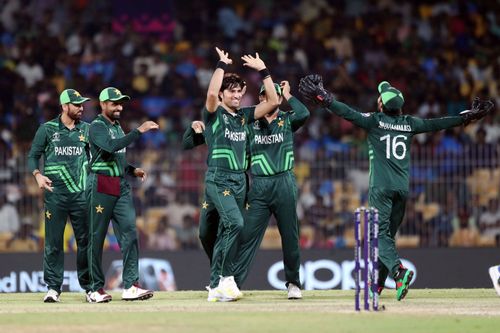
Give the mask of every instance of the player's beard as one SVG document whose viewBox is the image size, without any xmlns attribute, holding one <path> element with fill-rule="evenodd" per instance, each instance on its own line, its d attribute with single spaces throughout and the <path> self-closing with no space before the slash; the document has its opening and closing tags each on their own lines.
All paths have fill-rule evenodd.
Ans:
<svg viewBox="0 0 500 333">
<path fill-rule="evenodd" d="M 121 112 L 119 111 L 114 111 L 113 113 L 112 111 L 112 115 L 111 119 L 115 120 L 119 120 L 120 118 Z"/>
<path fill-rule="evenodd" d="M 120 119 L 120 115 L 121 111 L 115 110 L 107 110 L 106 113 L 107 117 L 113 121 L 118 120 Z"/>
<path fill-rule="evenodd" d="M 69 109 L 67 114 L 69 118 L 73 120 L 74 121 L 78 121 L 80 120 L 83 113 L 84 112 L 80 109 L 74 110 Z"/>
</svg>

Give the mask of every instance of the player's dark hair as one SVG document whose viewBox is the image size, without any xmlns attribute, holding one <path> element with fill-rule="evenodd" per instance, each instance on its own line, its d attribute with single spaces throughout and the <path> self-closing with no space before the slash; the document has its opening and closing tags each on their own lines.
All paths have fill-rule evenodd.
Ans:
<svg viewBox="0 0 500 333">
<path fill-rule="evenodd" d="M 401 108 L 397 109 L 390 109 L 386 108 L 382 103 L 382 109 L 383 113 L 384 113 L 390 116 L 397 116 L 402 114 L 402 110 Z"/>
<path fill-rule="evenodd" d="M 221 92 L 227 89 L 231 90 L 232 89 L 236 87 L 240 87 L 242 89 L 246 86 L 246 82 L 238 75 L 234 73 L 228 73 L 224 75 L 224 76 L 220 90 L 220 92 Z"/>
</svg>

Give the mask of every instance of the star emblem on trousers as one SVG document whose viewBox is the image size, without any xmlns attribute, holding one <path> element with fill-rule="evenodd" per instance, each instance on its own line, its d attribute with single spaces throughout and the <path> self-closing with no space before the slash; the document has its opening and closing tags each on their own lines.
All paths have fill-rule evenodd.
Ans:
<svg viewBox="0 0 500 333">
<path fill-rule="evenodd" d="M 104 207 L 102 207 L 99 203 L 99 205 L 95 207 L 96 211 L 96 213 L 103 213 Z"/>
<path fill-rule="evenodd" d="M 226 189 L 225 191 L 224 189 L 223 195 L 225 196 L 229 196 L 230 195 L 230 191 Z"/>
<path fill-rule="evenodd" d="M 50 211 L 47 210 L 45 213 L 45 215 L 47 219 L 51 219 L 52 213 L 51 215 Z"/>
<path fill-rule="evenodd" d="M 202 204 L 202 207 L 203 209 L 207 209 L 209 205 L 208 204 L 205 200 Z"/>
</svg>

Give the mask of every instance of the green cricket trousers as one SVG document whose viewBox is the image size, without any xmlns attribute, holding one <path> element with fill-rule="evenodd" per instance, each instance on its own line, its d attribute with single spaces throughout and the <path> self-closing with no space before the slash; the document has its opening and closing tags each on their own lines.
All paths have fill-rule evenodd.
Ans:
<svg viewBox="0 0 500 333">
<path fill-rule="evenodd" d="M 87 179 L 87 189 L 86 193 L 87 197 L 89 217 L 89 246 L 88 255 L 91 286 L 91 291 L 96 291 L 105 286 L 105 277 L 102 267 L 102 256 L 104 243 L 110 220 L 111 220 L 119 243 L 123 259 L 123 270 L 122 277 L 124 290 L 130 288 L 133 284 L 139 280 L 138 259 L 138 241 L 136 225 L 136 215 L 130 186 L 127 180 L 123 177 L 113 177 L 98 175 L 94 173 L 90 173 Z M 103 184 L 112 183 L 116 185 L 116 191 L 109 191 Z"/>
<path fill-rule="evenodd" d="M 215 208 L 219 217 L 218 224 L 214 218 L 215 215 L 207 222 L 211 224 L 205 230 L 214 231 L 214 225 L 217 224 L 217 234 L 213 249 L 211 264 L 210 287 L 214 289 L 218 285 L 220 276 L 230 276 L 234 275 L 236 256 L 237 256 L 238 238 L 244 223 L 242 213 L 246 195 L 246 177 L 244 172 L 232 172 L 214 168 L 207 170 L 205 181 L 206 189 L 206 201 L 211 203 Z M 203 238 L 203 227 L 200 225 L 200 238 Z"/>
<path fill-rule="evenodd" d="M 57 193 L 57 189 L 53 192 L 46 191 L 44 200 L 45 206 L 45 239 L 43 268 L 44 272 L 44 280 L 48 287 L 60 293 L 64 276 L 64 230 L 69 216 L 73 229 L 77 246 L 77 270 L 78 278 L 81 288 L 87 291 L 90 289 L 88 262 L 87 256 L 88 238 L 87 206 L 85 198 L 85 192 L 67 193 Z"/>
<path fill-rule="evenodd" d="M 398 272 L 398 268 L 401 263 L 400 258 L 397 252 L 395 238 L 400 225 L 402 223 L 405 212 L 408 191 L 404 190 L 396 190 L 371 187 L 369 190 L 369 206 L 378 209 L 379 215 L 379 233 L 378 237 L 379 253 L 379 282 L 384 283 L 389 273 L 393 276 Z"/>
<path fill-rule="evenodd" d="M 271 215 L 275 216 L 281 237 L 286 286 L 291 282 L 300 288 L 301 284 L 299 275 L 300 265 L 299 226 L 296 210 L 298 191 L 293 171 L 287 171 L 273 176 L 253 176 L 244 216 L 245 222 L 240 238 L 240 243 L 238 253 L 237 273 L 235 277 L 236 282 L 240 287 L 246 279 L 257 250 L 260 246 L 270 219 Z"/>
</svg>

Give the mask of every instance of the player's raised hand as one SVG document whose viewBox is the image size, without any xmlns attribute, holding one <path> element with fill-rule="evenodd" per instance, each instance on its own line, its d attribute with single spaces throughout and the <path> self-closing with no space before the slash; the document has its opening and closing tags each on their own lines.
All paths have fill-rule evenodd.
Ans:
<svg viewBox="0 0 500 333">
<path fill-rule="evenodd" d="M 243 66 L 249 67 L 254 69 L 258 71 L 262 70 L 266 68 L 266 66 L 263 60 L 261 59 L 260 58 L 258 52 L 257 54 L 256 52 L 255 57 L 251 55 L 245 55 L 240 58 L 244 61 Z"/>
<path fill-rule="evenodd" d="M 140 131 L 138 132 L 144 133 L 148 131 L 153 130 L 159 129 L 159 125 L 156 123 L 152 121 L 146 121 L 137 128 Z"/>
<path fill-rule="evenodd" d="M 219 60 L 227 64 L 232 64 L 232 60 L 229 57 L 228 52 L 224 52 L 226 51 L 220 49 L 217 47 L 215 47 L 215 49 L 219 56 Z"/>
<path fill-rule="evenodd" d="M 147 174 L 144 169 L 139 168 L 135 168 L 134 171 L 134 176 L 142 179 L 141 180 L 143 183 L 147 178 Z"/>
<path fill-rule="evenodd" d="M 481 119 L 487 115 L 494 107 L 494 103 L 490 100 L 481 100 L 477 97 L 475 97 L 472 103 L 471 110 L 467 110 L 460 112 L 460 114 L 464 121 L 464 125 L 468 125 L 472 121 Z"/>
<path fill-rule="evenodd" d="M 205 124 L 201 121 L 193 121 L 191 125 L 191 128 L 196 132 L 194 133 L 202 134 L 205 129 Z"/>
<path fill-rule="evenodd" d="M 323 84 L 322 77 L 316 74 L 312 74 L 301 78 L 299 85 L 299 91 L 302 95 L 307 101 L 312 102 L 321 106 L 326 107 L 330 106 L 335 99 L 332 93 L 325 89 L 324 90 Z"/>
<path fill-rule="evenodd" d="M 280 86 L 282 90 L 282 96 L 283 96 L 287 99 L 289 99 L 291 97 L 290 90 L 291 90 L 290 86 L 289 81 L 284 80 L 280 82 Z"/>
<path fill-rule="evenodd" d="M 39 188 L 42 189 L 49 190 L 47 191 L 53 192 L 52 182 L 49 178 L 45 176 L 40 173 L 37 173 L 35 177 L 36 180 Z"/>
</svg>

